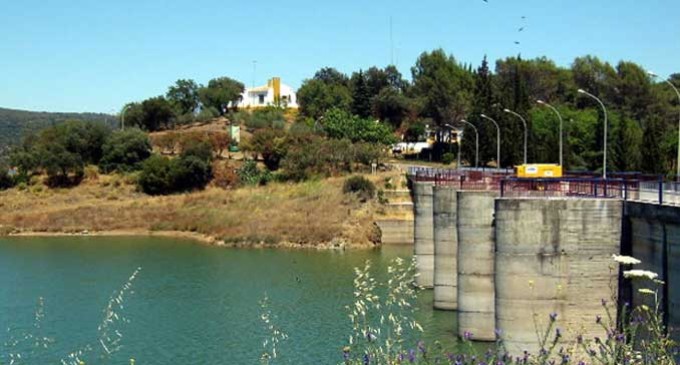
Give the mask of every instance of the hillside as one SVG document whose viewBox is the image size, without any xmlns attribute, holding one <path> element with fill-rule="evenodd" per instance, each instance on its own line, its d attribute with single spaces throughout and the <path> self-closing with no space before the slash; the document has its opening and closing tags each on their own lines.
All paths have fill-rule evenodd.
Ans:
<svg viewBox="0 0 680 365">
<path fill-rule="evenodd" d="M 77 119 L 96 122 L 105 122 L 113 126 L 117 124 L 116 118 L 112 115 L 93 113 L 64 113 L 38 112 L 0 108 L 0 154 L 10 146 L 19 143 L 23 137 L 27 134 L 64 121 L 72 119 Z"/>
</svg>

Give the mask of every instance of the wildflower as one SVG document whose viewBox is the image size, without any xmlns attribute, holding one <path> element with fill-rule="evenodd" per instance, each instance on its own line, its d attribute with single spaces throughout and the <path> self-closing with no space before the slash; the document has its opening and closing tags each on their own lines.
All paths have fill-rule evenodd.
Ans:
<svg viewBox="0 0 680 365">
<path fill-rule="evenodd" d="M 641 261 L 631 256 L 619 255 L 614 254 L 612 257 L 617 263 L 628 265 L 636 265 L 641 263 Z"/>
<path fill-rule="evenodd" d="M 577 337 L 577 342 L 578 344 L 582 344 L 583 342 L 583 336 L 579 334 Z"/>
<path fill-rule="evenodd" d="M 550 320 L 553 322 L 555 322 L 558 316 L 559 315 L 555 312 L 554 312 L 549 315 L 550 316 Z"/>
<path fill-rule="evenodd" d="M 601 343 L 601 339 L 598 337 L 594 337 L 595 343 L 599 344 Z"/>
<path fill-rule="evenodd" d="M 370 359 L 368 354 L 364 354 L 363 361 L 364 365 L 369 365 L 370 363 Z"/>
<path fill-rule="evenodd" d="M 601 299 L 602 306 L 605 306 L 606 308 L 607 303 L 606 299 Z"/>
<path fill-rule="evenodd" d="M 349 361 L 350 357 L 350 348 L 349 346 L 345 346 L 343 349 L 343 358 L 345 361 Z"/>
<path fill-rule="evenodd" d="M 625 335 L 621 333 L 617 334 L 615 338 L 617 342 L 624 342 L 625 340 Z"/>
<path fill-rule="evenodd" d="M 416 354 L 415 350 L 411 349 L 410 349 L 408 354 L 409 360 L 409 362 L 414 363 L 415 363 L 416 359 Z"/>
<path fill-rule="evenodd" d="M 417 346 L 421 353 L 424 355 L 426 354 L 426 349 L 423 341 L 419 341 L 417 344 Z"/>
<path fill-rule="evenodd" d="M 468 331 L 464 331 L 463 337 L 465 340 L 469 340 L 471 339 L 473 335 L 472 333 Z"/>
<path fill-rule="evenodd" d="M 502 330 L 500 329 L 495 329 L 494 332 L 497 339 L 500 339 L 502 334 Z"/>
<path fill-rule="evenodd" d="M 651 280 L 655 280 L 658 276 L 659 275 L 655 273 L 650 271 L 644 270 L 629 270 L 623 272 L 624 278 L 629 279 L 641 278 L 645 278 Z"/>
<path fill-rule="evenodd" d="M 601 323 L 601 319 L 602 319 L 600 315 L 597 315 L 596 318 L 596 323 L 599 324 Z"/>
<path fill-rule="evenodd" d="M 562 337 L 562 336 L 560 328 L 556 328 L 556 332 L 555 337 L 556 340 Z"/>
</svg>

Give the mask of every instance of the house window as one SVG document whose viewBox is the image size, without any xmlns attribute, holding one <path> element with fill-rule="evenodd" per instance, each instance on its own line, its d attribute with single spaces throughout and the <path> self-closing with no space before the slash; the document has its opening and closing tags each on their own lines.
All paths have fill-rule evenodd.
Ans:
<svg viewBox="0 0 680 365">
<path fill-rule="evenodd" d="M 265 95 L 263 94 L 259 94 L 259 104 L 264 104 L 265 100 Z"/>
</svg>

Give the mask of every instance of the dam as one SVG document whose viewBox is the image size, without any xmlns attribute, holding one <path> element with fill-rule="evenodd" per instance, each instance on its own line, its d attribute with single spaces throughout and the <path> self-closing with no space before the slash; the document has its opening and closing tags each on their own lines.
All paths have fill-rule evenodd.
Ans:
<svg viewBox="0 0 680 365">
<path fill-rule="evenodd" d="M 672 286 L 680 272 L 680 211 L 677 185 L 652 178 L 646 180 L 636 175 L 605 180 L 584 176 L 555 179 L 517 179 L 500 170 L 447 170 L 420 169 L 409 171 L 414 200 L 414 251 L 418 268 L 417 285 L 434 290 L 434 309 L 457 311 L 458 325 L 454 331 L 460 335 L 471 333 L 474 341 L 494 341 L 500 336 L 511 353 L 538 352 L 537 330 L 544 331 L 552 319 L 562 331 L 563 341 L 574 341 L 577 333 L 589 338 L 607 336 L 603 329 L 594 319 L 609 310 L 616 317 L 618 303 L 642 304 L 643 299 L 631 281 L 620 279 L 620 269 L 611 257 L 615 254 L 631 255 L 643 261 L 639 268 L 656 272 L 666 284 L 661 289 L 660 300 L 665 322 L 674 338 L 678 338 L 680 290 Z"/>
</svg>

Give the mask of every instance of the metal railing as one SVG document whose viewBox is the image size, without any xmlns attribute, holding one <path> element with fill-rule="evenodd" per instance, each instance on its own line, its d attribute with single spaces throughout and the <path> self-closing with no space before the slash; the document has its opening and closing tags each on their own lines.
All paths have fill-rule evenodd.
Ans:
<svg viewBox="0 0 680 365">
<path fill-rule="evenodd" d="M 501 181 L 501 197 L 563 197 L 586 198 L 607 198 L 629 200 L 635 200 L 639 199 L 640 182 L 636 180 L 614 179 L 609 179 L 577 178 L 568 177 L 566 178 L 526 179 L 516 178 L 506 178 Z"/>
</svg>

